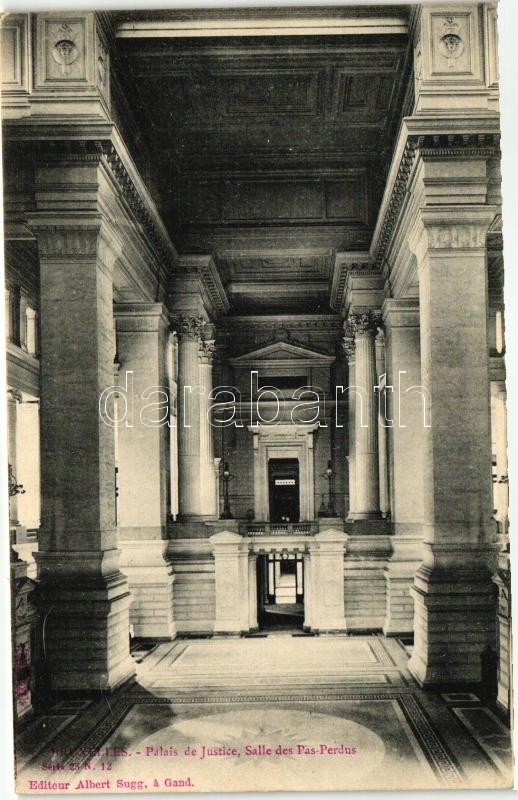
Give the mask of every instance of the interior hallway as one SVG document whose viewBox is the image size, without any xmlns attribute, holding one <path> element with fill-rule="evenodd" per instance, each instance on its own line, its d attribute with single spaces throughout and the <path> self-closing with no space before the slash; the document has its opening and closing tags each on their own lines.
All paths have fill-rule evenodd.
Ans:
<svg viewBox="0 0 518 800">
<path fill-rule="evenodd" d="M 497 788 L 509 785 L 511 765 L 510 736 L 504 722 L 473 693 L 436 693 L 419 689 L 407 669 L 408 652 L 400 640 L 375 636 L 300 637 L 278 634 L 264 638 L 179 639 L 172 643 L 135 646 L 133 653 L 138 672 L 137 681 L 100 700 L 62 700 L 21 733 L 18 750 L 19 787 L 34 776 L 72 782 L 71 789 L 82 779 L 110 781 L 109 792 L 121 781 L 142 777 L 141 789 L 150 788 L 153 771 L 192 783 L 178 787 L 187 791 L 207 790 L 217 785 L 224 771 L 226 788 L 236 791 L 270 789 L 326 790 L 401 788 L 404 773 L 404 788 Z M 226 748 L 227 755 L 203 756 L 203 748 Z M 183 754 L 188 747 L 198 749 L 196 757 Z M 108 761 L 114 765 L 108 774 L 101 766 Z M 79 764 L 87 764 L 86 771 L 76 772 Z M 281 746 L 285 752 L 281 758 L 276 750 Z"/>
</svg>

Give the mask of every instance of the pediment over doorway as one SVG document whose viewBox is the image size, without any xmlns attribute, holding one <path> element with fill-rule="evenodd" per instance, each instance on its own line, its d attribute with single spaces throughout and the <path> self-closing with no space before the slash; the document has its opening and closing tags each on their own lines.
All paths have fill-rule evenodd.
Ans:
<svg viewBox="0 0 518 800">
<path fill-rule="evenodd" d="M 286 341 L 278 341 L 259 348 L 229 360 L 232 365 L 236 367 L 271 366 L 293 366 L 316 367 L 330 366 L 335 361 L 335 357 L 323 354 L 303 346 Z"/>
</svg>

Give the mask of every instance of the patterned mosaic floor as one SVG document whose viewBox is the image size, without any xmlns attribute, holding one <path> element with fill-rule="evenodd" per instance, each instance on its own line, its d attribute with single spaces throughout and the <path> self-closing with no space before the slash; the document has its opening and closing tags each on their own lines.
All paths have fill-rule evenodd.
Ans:
<svg viewBox="0 0 518 800">
<path fill-rule="evenodd" d="M 418 689 L 406 669 L 407 653 L 397 641 L 366 637 L 183 640 L 157 646 L 138 655 L 138 682 L 103 700 L 59 702 L 46 717 L 28 726 L 20 737 L 18 753 L 18 791 L 28 792 L 31 780 L 69 781 L 68 792 L 94 788 L 86 782 L 102 783 L 104 791 L 131 789 L 138 791 L 182 791 L 271 789 L 326 790 L 339 789 L 498 788 L 511 785 L 509 732 L 501 720 L 472 694 L 435 694 Z"/>
</svg>

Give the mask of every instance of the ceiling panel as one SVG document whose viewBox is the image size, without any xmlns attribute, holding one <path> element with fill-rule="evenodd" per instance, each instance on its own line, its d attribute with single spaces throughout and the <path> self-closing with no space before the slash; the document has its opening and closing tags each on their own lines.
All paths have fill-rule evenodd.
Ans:
<svg viewBox="0 0 518 800">
<path fill-rule="evenodd" d="M 151 151 L 161 152 L 156 179 L 160 191 L 159 204 L 178 251 L 211 253 L 215 257 L 235 310 L 257 306 L 293 307 L 301 304 L 321 310 L 327 303 L 329 257 L 337 249 L 368 249 L 407 86 L 411 82 L 408 38 L 402 33 L 391 35 L 270 37 L 242 39 L 182 39 L 154 37 L 118 40 L 121 80 L 137 111 L 141 133 L 146 137 Z"/>
</svg>

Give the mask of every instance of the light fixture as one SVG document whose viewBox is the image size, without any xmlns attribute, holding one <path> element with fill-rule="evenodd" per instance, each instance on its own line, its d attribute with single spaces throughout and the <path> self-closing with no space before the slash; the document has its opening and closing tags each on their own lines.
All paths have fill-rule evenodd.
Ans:
<svg viewBox="0 0 518 800">
<path fill-rule="evenodd" d="M 234 477 L 230 472 L 227 460 L 223 464 L 222 479 L 223 477 L 223 488 L 224 498 L 223 511 L 221 515 L 220 514 L 220 519 L 234 519 L 230 509 L 229 500 L 229 483 Z"/>
</svg>

